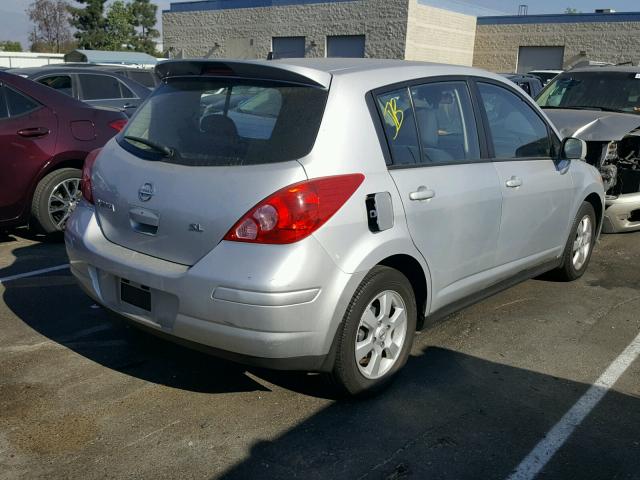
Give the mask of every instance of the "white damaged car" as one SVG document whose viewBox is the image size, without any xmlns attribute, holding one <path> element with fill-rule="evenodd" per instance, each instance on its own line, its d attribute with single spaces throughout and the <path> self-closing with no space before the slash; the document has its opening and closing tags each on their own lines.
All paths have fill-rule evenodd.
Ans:
<svg viewBox="0 0 640 480">
<path fill-rule="evenodd" d="M 588 148 L 586 161 L 599 169 L 602 175 L 606 196 L 606 207 L 603 232 L 611 233 L 640 230 L 640 67 L 613 66 L 609 67 L 588 67 L 576 69 L 560 74 L 538 96 L 537 101 L 564 137 L 576 137 L 586 141 Z"/>
</svg>

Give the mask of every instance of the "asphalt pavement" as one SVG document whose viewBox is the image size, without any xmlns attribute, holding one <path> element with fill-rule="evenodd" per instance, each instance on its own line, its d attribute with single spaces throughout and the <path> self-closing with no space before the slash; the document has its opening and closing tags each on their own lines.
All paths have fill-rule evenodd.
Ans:
<svg viewBox="0 0 640 480">
<path fill-rule="evenodd" d="M 532 279 L 435 324 L 430 324 L 417 336 L 410 361 L 390 388 L 372 399 L 339 399 L 324 376 L 255 369 L 224 361 L 152 337 L 107 314 L 80 291 L 64 265 L 67 261 L 63 244 L 15 232 L 0 238 L 0 479 L 73 478 L 322 479 L 506 479 L 548 435 L 640 333 L 640 233 L 602 236 L 587 274 L 575 283 L 560 283 L 547 279 Z M 567 431 L 566 439 L 542 466 L 537 479 L 640 479 L 640 361 L 632 357 L 600 402 L 585 413 L 584 420 Z"/>
</svg>

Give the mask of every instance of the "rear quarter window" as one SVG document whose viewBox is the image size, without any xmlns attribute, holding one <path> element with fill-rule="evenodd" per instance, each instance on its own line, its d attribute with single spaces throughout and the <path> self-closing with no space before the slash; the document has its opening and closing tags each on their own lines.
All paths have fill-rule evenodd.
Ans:
<svg viewBox="0 0 640 480">
<path fill-rule="evenodd" d="M 149 88 L 154 88 L 156 84 L 156 80 L 155 75 L 152 71 L 131 71 L 126 75 L 133 80 Z"/>
<path fill-rule="evenodd" d="M 110 99 L 131 98 L 132 94 L 128 90 L 117 78 L 108 75 L 86 74 L 81 74 L 79 77 L 83 100 L 103 100 Z M 127 91 L 123 92 L 121 87 L 124 87 Z"/>
<path fill-rule="evenodd" d="M 39 108 L 41 106 L 36 101 L 12 89 L 13 88 L 5 88 L 6 101 L 10 116 L 15 117 L 27 114 Z"/>
<path fill-rule="evenodd" d="M 409 89 L 405 87 L 400 89 L 384 93 L 376 96 L 376 101 L 379 112 L 382 119 L 386 138 L 388 143 L 392 159 L 394 165 L 414 165 L 419 163 L 421 158 L 420 149 Z"/>
<path fill-rule="evenodd" d="M 143 158 L 194 166 L 214 166 L 270 163 L 298 159 L 308 154 L 312 149 L 323 115 L 328 91 L 314 87 L 267 81 L 193 77 L 189 78 L 171 79 L 157 88 L 135 115 L 118 139 L 122 147 Z M 167 148 L 173 155 L 166 155 Z M 166 149 L 163 154 L 158 147 Z"/>
</svg>

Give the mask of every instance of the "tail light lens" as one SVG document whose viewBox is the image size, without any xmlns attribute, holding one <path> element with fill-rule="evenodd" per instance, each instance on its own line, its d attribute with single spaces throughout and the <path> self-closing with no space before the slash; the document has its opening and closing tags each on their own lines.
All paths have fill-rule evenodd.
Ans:
<svg viewBox="0 0 640 480">
<path fill-rule="evenodd" d="M 109 123 L 109 126 L 118 132 L 120 132 L 126 125 L 128 120 L 126 119 L 119 119 Z"/>
<path fill-rule="evenodd" d="M 337 176 L 324 177 L 293 184 L 276 192 L 259 203 L 243 216 L 230 230 L 225 236 L 223 240 L 242 242 L 273 244 L 288 244 L 301 240 L 315 231 L 335 214 L 353 194 L 364 180 L 364 174 L 349 174 Z"/>
<path fill-rule="evenodd" d="M 92 188 L 91 177 L 92 169 L 96 159 L 101 150 L 102 149 L 95 149 L 89 153 L 85 159 L 82 172 L 81 184 L 80 186 L 83 198 L 88 202 L 92 204 L 94 203 L 92 192 Z"/>
</svg>

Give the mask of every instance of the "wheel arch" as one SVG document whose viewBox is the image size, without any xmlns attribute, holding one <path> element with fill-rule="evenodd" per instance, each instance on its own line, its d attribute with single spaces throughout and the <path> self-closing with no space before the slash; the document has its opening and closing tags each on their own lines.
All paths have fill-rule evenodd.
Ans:
<svg viewBox="0 0 640 480">
<path fill-rule="evenodd" d="M 600 232 L 602 225 L 604 217 L 604 209 L 601 197 L 597 193 L 593 192 L 588 194 L 584 200 L 584 202 L 590 203 L 593 207 L 596 214 L 596 220 L 597 224 L 596 232 Z"/>
<path fill-rule="evenodd" d="M 377 265 L 381 265 L 393 268 L 399 271 L 407 277 L 413 289 L 416 300 L 416 304 L 419 315 L 417 325 L 418 331 L 422 328 L 427 310 L 428 296 L 429 291 L 428 286 L 427 277 L 423 268 L 419 261 L 412 256 L 407 254 L 395 254 L 380 261 Z"/>
</svg>

